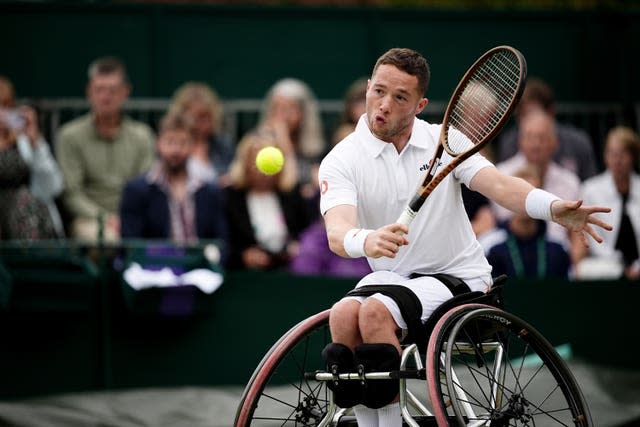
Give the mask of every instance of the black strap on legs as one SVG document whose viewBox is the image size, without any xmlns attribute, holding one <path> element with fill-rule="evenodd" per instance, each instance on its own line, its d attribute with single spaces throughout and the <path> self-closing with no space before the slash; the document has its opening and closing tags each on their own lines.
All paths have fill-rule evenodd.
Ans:
<svg viewBox="0 0 640 427">
<path fill-rule="evenodd" d="M 363 387 L 360 381 L 352 380 L 341 380 L 337 379 L 337 375 L 343 373 L 353 373 L 357 371 L 356 362 L 352 350 L 343 344 L 335 343 L 330 343 L 322 350 L 322 355 L 328 372 L 333 374 L 335 379 L 326 383 L 327 387 L 333 391 L 333 398 L 336 405 L 342 408 L 350 408 L 362 402 L 363 396 Z"/>
<path fill-rule="evenodd" d="M 429 336 L 438 319 L 449 309 L 460 304 L 470 302 L 476 302 L 496 305 L 501 304 L 501 294 L 499 290 L 502 286 L 495 286 L 502 283 L 507 276 L 494 279 L 494 285 L 488 294 L 478 291 L 472 292 L 468 286 L 463 280 L 447 274 L 435 274 L 431 275 L 413 274 L 409 278 L 414 278 L 426 276 L 434 277 L 440 281 L 452 292 L 453 298 L 447 301 L 437 308 L 425 323 L 422 322 L 422 304 L 416 295 L 409 289 L 403 286 L 393 285 L 365 285 L 348 292 L 346 296 L 369 296 L 379 293 L 391 298 L 397 303 L 403 318 L 407 324 L 407 335 L 402 342 L 416 343 L 421 353 L 425 353 Z"/>
<path fill-rule="evenodd" d="M 391 372 L 399 370 L 401 358 L 399 353 L 395 346 L 387 343 L 365 343 L 355 347 L 355 358 L 357 362 L 362 368 L 365 373 L 374 372 Z M 399 390 L 399 382 L 397 378 L 392 379 L 380 379 L 368 380 L 364 383 L 362 398 L 362 403 L 369 408 L 378 409 L 392 402 L 398 394 Z"/>
</svg>

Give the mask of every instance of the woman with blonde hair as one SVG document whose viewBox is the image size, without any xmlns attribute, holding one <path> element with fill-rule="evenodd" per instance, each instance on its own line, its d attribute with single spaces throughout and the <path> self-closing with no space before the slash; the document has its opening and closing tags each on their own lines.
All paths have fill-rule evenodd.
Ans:
<svg viewBox="0 0 640 427">
<path fill-rule="evenodd" d="M 297 176 L 297 167 L 296 158 L 291 145 L 278 139 L 274 132 L 265 129 L 248 133 L 238 144 L 235 157 L 230 167 L 230 184 L 226 189 L 225 195 L 230 247 L 229 268 L 270 269 L 287 266 L 291 257 L 297 252 L 297 242 L 299 233 L 310 224 L 308 208 L 300 194 Z M 275 146 L 283 151 L 285 159 L 283 168 L 279 173 L 268 176 L 258 170 L 255 163 L 256 156 L 260 149 L 268 146 Z"/>
<path fill-rule="evenodd" d="M 190 117 L 194 124 L 193 134 L 195 142 L 194 151 L 188 166 L 190 172 L 204 181 L 209 182 L 216 182 L 222 186 L 227 184 L 226 174 L 234 152 L 234 145 L 230 137 L 223 132 L 223 121 L 224 115 L 223 106 L 215 90 L 205 83 L 199 82 L 187 82 L 178 88 L 173 97 L 169 110 L 173 114 L 183 114 Z"/>
</svg>

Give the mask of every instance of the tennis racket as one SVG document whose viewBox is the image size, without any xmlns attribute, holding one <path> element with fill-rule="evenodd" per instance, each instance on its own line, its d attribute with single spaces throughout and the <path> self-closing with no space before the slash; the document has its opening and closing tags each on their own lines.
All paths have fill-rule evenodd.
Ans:
<svg viewBox="0 0 640 427">
<path fill-rule="evenodd" d="M 522 93 L 526 79 L 526 62 L 524 57 L 518 50 L 508 46 L 498 46 L 484 53 L 469 69 L 458 84 L 448 104 L 443 121 L 438 146 L 423 180 L 417 191 L 396 222 L 409 226 L 427 198 L 441 181 L 458 165 L 484 147 L 501 130 L 508 120 Z M 437 173 L 444 151 L 454 158 L 450 163 Z"/>
</svg>

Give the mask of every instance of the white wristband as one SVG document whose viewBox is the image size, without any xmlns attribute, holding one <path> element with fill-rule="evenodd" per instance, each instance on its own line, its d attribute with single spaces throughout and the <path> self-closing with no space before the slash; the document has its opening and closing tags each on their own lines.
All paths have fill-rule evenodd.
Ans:
<svg viewBox="0 0 640 427">
<path fill-rule="evenodd" d="M 552 218 L 551 204 L 556 200 L 560 200 L 560 198 L 551 193 L 548 192 L 541 189 L 535 188 L 528 193 L 525 202 L 525 209 L 527 214 L 532 218 L 550 221 Z"/>
<path fill-rule="evenodd" d="M 349 230 L 344 236 L 343 245 L 345 252 L 352 258 L 356 258 L 366 256 L 365 252 L 364 247 L 365 240 L 368 234 L 374 230 L 364 229 L 358 229 L 354 228 Z"/>
</svg>

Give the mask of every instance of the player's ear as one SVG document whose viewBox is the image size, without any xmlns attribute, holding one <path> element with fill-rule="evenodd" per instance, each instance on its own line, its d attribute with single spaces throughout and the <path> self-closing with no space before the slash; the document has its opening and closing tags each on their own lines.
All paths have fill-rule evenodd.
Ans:
<svg viewBox="0 0 640 427">
<path fill-rule="evenodd" d="M 422 98 L 419 102 L 416 108 L 415 114 L 417 115 L 421 113 L 423 110 L 428 104 L 429 100 L 426 98 Z"/>
</svg>

